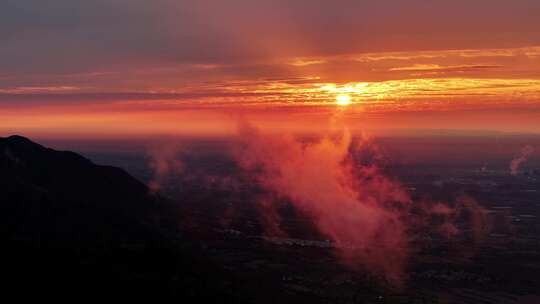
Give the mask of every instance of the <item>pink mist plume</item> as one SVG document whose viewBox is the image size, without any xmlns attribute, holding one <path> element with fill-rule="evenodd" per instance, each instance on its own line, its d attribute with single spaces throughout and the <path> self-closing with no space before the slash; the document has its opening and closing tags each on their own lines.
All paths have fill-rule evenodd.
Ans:
<svg viewBox="0 0 540 304">
<path fill-rule="evenodd" d="M 148 154 L 150 158 L 150 167 L 153 171 L 153 177 L 149 184 L 150 189 L 154 191 L 161 189 L 165 180 L 173 174 L 179 174 L 183 171 L 184 167 L 183 163 L 179 158 L 182 148 L 179 144 L 159 144 L 149 149 Z"/>
<path fill-rule="evenodd" d="M 463 232 L 457 227 L 457 222 L 464 217 L 466 225 L 472 232 L 474 240 L 481 239 L 486 230 L 484 210 L 470 198 L 459 198 L 454 204 L 421 202 L 414 205 L 407 190 L 397 181 L 389 177 L 376 165 L 363 163 L 355 158 L 366 144 L 365 140 L 353 141 L 350 133 L 345 128 L 314 141 L 303 141 L 291 135 L 267 135 L 248 124 L 240 124 L 239 130 L 240 146 L 233 154 L 241 168 L 250 173 L 257 183 L 277 196 L 287 198 L 300 213 L 311 221 L 321 234 L 333 242 L 336 253 L 343 263 L 356 269 L 363 268 L 380 275 L 399 286 L 405 277 L 407 262 L 412 250 L 413 230 L 434 228 L 436 232 L 451 239 Z M 268 231 L 279 234 L 279 216 L 272 201 L 266 197 L 259 207 Z M 421 212 L 411 212 L 415 208 Z"/>
<path fill-rule="evenodd" d="M 358 183 L 354 177 L 357 172 L 348 159 L 351 142 L 351 134 L 345 130 L 335 137 L 327 136 L 316 142 L 306 143 L 297 140 L 292 136 L 264 136 L 249 125 L 244 125 L 239 129 L 243 147 L 236 155 L 241 168 L 258 173 L 256 177 L 260 184 L 281 196 L 288 197 L 297 209 L 312 220 L 321 233 L 331 239 L 336 245 L 337 254 L 350 266 L 362 266 L 384 275 L 390 280 L 398 280 L 402 275 L 409 249 L 408 239 L 405 225 L 401 219 L 401 213 L 389 207 L 389 201 L 407 205 L 410 200 L 402 190 L 390 180 L 379 175 L 377 171 L 371 168 L 361 168 L 360 173 L 365 179 L 365 183 Z"/>
<path fill-rule="evenodd" d="M 517 175 L 521 166 L 526 163 L 530 156 L 534 153 L 535 150 L 532 146 L 528 145 L 521 149 L 520 154 L 510 161 L 510 173 L 513 175 Z"/>
</svg>

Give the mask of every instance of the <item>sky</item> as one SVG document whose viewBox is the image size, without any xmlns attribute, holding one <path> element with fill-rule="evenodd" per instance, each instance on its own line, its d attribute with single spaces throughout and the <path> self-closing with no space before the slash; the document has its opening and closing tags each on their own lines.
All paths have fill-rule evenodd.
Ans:
<svg viewBox="0 0 540 304">
<path fill-rule="evenodd" d="M 65 0 L 3 0 L 0 6 L 0 135 L 18 134 L 64 137 L 105 137 L 148 136 L 157 134 L 224 135 L 233 133 L 239 118 L 274 131 L 314 132 L 338 111 L 353 130 L 396 130 L 441 129 L 540 133 L 540 2 L 536 0 L 409 1 L 237 0 L 103 0 L 87 1 Z"/>
</svg>

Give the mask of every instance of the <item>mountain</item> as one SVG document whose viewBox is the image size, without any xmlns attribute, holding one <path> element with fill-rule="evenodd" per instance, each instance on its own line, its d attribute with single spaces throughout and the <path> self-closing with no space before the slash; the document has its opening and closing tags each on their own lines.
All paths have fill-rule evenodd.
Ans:
<svg viewBox="0 0 540 304">
<path fill-rule="evenodd" d="M 180 232 L 175 227 L 177 211 L 172 204 L 150 192 L 146 186 L 121 169 L 108 166 L 100 166 L 73 152 L 56 151 L 42 146 L 20 136 L 12 136 L 0 139 L 0 234 L 5 245 L 1 265 L 3 276 L 10 281 L 8 290 L 19 295 L 37 295 L 53 298 L 94 297 L 101 299 L 113 296 L 128 298 L 152 297 L 156 295 L 191 301 L 233 302 L 234 298 L 230 290 L 232 281 L 228 274 L 205 258 L 197 247 L 182 239 Z"/>
</svg>

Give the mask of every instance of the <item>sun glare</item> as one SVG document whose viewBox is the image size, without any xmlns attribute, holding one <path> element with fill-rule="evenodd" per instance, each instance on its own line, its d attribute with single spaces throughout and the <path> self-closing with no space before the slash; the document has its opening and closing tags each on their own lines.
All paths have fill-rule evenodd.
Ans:
<svg viewBox="0 0 540 304">
<path fill-rule="evenodd" d="M 336 98 L 336 104 L 340 106 L 347 106 L 351 104 L 351 97 L 348 95 L 344 95 L 338 95 Z"/>
</svg>

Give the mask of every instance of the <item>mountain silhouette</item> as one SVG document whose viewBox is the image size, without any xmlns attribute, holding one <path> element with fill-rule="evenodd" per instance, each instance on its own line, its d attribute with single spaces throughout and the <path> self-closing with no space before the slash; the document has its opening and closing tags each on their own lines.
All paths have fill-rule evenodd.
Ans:
<svg viewBox="0 0 540 304">
<path fill-rule="evenodd" d="M 196 247 L 182 240 L 180 232 L 175 228 L 176 210 L 172 204 L 150 192 L 146 186 L 121 169 L 108 166 L 100 166 L 73 152 L 54 151 L 19 135 L 0 139 L 0 232 L 5 248 L 1 265 L 4 277 L 11 281 L 8 290 L 19 295 L 36 295 L 51 298 L 69 298 L 76 299 L 94 297 L 101 299 L 112 296 L 125 298 L 153 297 L 157 295 L 192 301 L 233 302 L 230 277 L 219 268 L 208 261 Z"/>
</svg>

